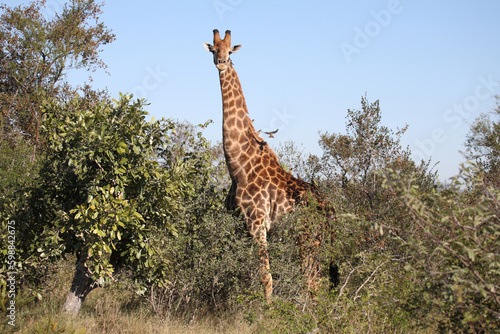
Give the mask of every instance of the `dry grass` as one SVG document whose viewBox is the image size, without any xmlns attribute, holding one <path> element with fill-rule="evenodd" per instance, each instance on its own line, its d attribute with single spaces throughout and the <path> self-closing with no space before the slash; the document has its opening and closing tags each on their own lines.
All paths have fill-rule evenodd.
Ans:
<svg viewBox="0 0 500 334">
<path fill-rule="evenodd" d="M 247 323 L 241 320 L 218 318 L 214 315 L 207 315 L 185 321 L 151 313 L 146 305 L 130 310 L 120 301 L 121 297 L 116 295 L 116 291 L 112 293 L 107 293 L 109 289 L 100 289 L 94 291 L 90 294 L 78 316 L 72 317 L 59 311 L 63 301 L 60 296 L 43 301 L 34 303 L 17 315 L 15 332 L 26 333 L 104 333 L 108 334 L 137 333 L 152 333 L 165 334 L 188 333 L 248 333 L 253 332 Z M 0 331 L 11 330 L 10 326 L 6 326 Z"/>
<path fill-rule="evenodd" d="M 81 334 L 85 333 L 120 334 L 127 333 L 180 334 L 199 333 L 203 334 L 220 333 L 306 333 L 310 332 L 357 333 L 361 332 L 382 333 L 430 333 L 438 331 L 434 325 L 425 330 L 411 330 L 408 326 L 394 327 L 386 318 L 376 313 L 376 307 L 372 305 L 345 303 L 337 303 L 338 311 L 331 310 L 332 302 L 327 300 L 325 305 L 319 304 L 305 310 L 291 302 L 286 302 L 277 297 L 271 306 L 264 306 L 257 300 L 241 300 L 240 309 L 217 314 L 208 310 L 194 310 L 190 316 L 173 316 L 165 311 L 155 312 L 155 307 L 119 284 L 91 291 L 78 316 L 72 317 L 60 311 L 70 284 L 72 276 L 71 262 L 63 261 L 53 268 L 53 272 L 48 278 L 42 290 L 36 291 L 42 295 L 42 300 L 34 300 L 19 307 L 16 316 L 16 326 L 13 328 L 4 322 L 0 323 L 0 333 L 44 333 L 48 334 L 63 333 Z M 27 289 L 20 294 L 27 294 Z"/>
<path fill-rule="evenodd" d="M 152 311 L 152 307 L 145 302 L 140 300 L 131 292 L 118 286 L 96 289 L 89 294 L 78 316 L 72 317 L 60 311 L 70 286 L 72 271 L 70 262 L 62 262 L 53 268 L 53 272 L 47 280 L 42 291 L 38 291 L 42 296 L 42 300 L 35 300 L 19 307 L 16 313 L 16 326 L 12 327 L 4 321 L 0 324 L 0 332 L 5 333 L 11 332 L 18 333 L 73 333 L 78 334 L 87 333 L 120 334 L 127 333 L 134 334 L 153 333 L 162 334 L 195 333 L 209 334 L 214 333 L 252 333 L 252 328 L 242 317 L 225 315 L 221 317 L 210 313 L 185 320 L 171 317 L 167 314 L 157 314 Z"/>
<path fill-rule="evenodd" d="M 59 314 L 52 317 L 38 317 L 25 320 L 24 325 L 17 328 L 20 333 L 98 333 L 115 334 L 128 333 L 132 334 L 155 333 L 160 334 L 195 333 L 250 333 L 251 329 L 246 325 L 242 323 L 227 322 L 216 319 L 206 319 L 194 320 L 187 324 L 175 320 L 161 319 L 160 317 L 142 316 L 139 314 L 116 314 L 115 310 L 110 310 L 100 316 L 95 316 L 87 314 L 82 314 L 75 318 L 71 318 L 63 314 Z"/>
</svg>

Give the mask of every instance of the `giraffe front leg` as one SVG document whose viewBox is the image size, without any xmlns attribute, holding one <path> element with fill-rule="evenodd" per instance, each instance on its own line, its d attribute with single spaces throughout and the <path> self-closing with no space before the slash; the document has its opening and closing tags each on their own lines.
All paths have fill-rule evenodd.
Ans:
<svg viewBox="0 0 500 334">
<path fill-rule="evenodd" d="M 259 248 L 260 267 L 259 271 L 261 276 L 261 281 L 264 289 L 265 297 L 268 304 L 271 300 L 272 290 L 272 277 L 270 269 L 269 257 L 267 243 L 267 232 L 264 224 L 259 226 L 257 230 L 254 235 L 254 238 Z"/>
</svg>

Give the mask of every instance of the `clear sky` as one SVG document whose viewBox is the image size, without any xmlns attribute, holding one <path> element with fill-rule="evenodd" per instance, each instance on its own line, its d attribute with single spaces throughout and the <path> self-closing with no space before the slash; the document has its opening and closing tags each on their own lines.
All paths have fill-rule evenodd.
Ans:
<svg viewBox="0 0 500 334">
<path fill-rule="evenodd" d="M 268 140 L 272 148 L 280 143 L 291 139 L 306 152 L 321 155 L 318 132 L 345 132 L 346 109 L 359 109 L 361 97 L 366 93 L 369 101 L 381 100 L 382 124 L 394 130 L 409 124 L 409 129 L 401 140 L 404 146 L 409 146 L 416 160 L 432 158 L 442 180 L 455 175 L 463 159 L 459 151 L 463 144 L 471 122 L 482 113 L 491 111 L 495 106 L 495 95 L 500 94 L 500 0 L 384 0 L 358 1 L 336 0 L 322 1 L 204 0 L 196 1 L 108 0 L 101 19 L 118 36 L 115 42 L 103 48 L 102 57 L 108 65 L 109 77 L 102 70 L 93 74 L 95 88 L 108 88 L 114 98 L 121 92 L 145 98 L 149 101 L 148 111 L 157 118 L 171 117 L 197 124 L 211 119 L 215 121 L 204 134 L 214 142 L 221 139 L 221 98 L 217 71 L 210 55 L 203 47 L 202 42 L 212 42 L 214 28 L 232 31 L 232 43 L 244 45 L 232 58 L 242 84 L 250 114 L 257 130 L 279 130 L 275 138 Z M 47 0 L 47 14 L 62 8 L 63 0 Z M 72 75 L 71 81 L 85 81 L 86 75 Z M 10 5 L 27 4 L 28 1 L 1 1 Z"/>
</svg>

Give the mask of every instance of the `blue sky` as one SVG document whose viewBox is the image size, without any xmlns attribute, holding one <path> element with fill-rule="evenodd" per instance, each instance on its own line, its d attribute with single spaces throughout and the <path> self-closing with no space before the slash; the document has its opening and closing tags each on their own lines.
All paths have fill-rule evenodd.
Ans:
<svg viewBox="0 0 500 334">
<path fill-rule="evenodd" d="M 306 152 L 321 155 L 318 132 L 345 132 L 346 109 L 359 109 L 361 97 L 366 93 L 369 101 L 381 100 L 382 124 L 395 130 L 408 124 L 409 128 L 402 139 L 403 146 L 409 146 L 416 160 L 432 158 L 442 180 L 455 175 L 463 159 L 459 151 L 463 144 L 471 122 L 482 113 L 491 111 L 495 106 L 495 95 L 500 94 L 500 0 L 453 0 L 291 1 L 222 0 L 192 1 L 150 1 L 108 0 L 101 20 L 118 36 L 115 42 L 103 48 L 102 57 L 109 67 L 110 76 L 101 71 L 94 73 L 94 88 L 108 88 L 114 98 L 119 92 L 132 93 L 149 101 L 148 111 L 157 118 L 171 117 L 197 124 L 211 119 L 215 121 L 204 133 L 213 142 L 221 139 L 221 98 L 217 71 L 210 55 L 202 46 L 202 42 L 212 42 L 212 29 L 231 30 L 233 44 L 243 44 L 242 49 L 232 58 L 242 84 L 250 114 L 257 129 L 280 131 L 269 142 L 275 149 L 281 142 L 292 140 Z M 47 0 L 47 13 L 62 8 L 63 0 Z M 86 73 L 78 73 L 69 78 L 75 82 L 85 81 Z M 11 6 L 29 1 L 1 1 Z"/>
</svg>

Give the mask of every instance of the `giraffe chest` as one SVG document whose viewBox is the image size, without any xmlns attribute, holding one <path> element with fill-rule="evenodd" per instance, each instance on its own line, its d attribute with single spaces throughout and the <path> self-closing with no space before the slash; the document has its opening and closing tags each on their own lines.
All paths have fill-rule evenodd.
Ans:
<svg viewBox="0 0 500 334">
<path fill-rule="evenodd" d="M 236 185 L 234 194 L 236 205 L 241 208 L 243 212 L 249 212 L 250 216 L 255 216 L 260 215 L 265 217 L 271 222 L 275 221 L 282 215 L 293 210 L 293 202 L 288 197 L 284 182 L 273 182 L 273 180 L 268 177 L 262 177 L 262 174 L 253 178 L 251 176 L 256 174 L 251 173 L 249 178 L 246 181 L 246 183 Z"/>
</svg>

